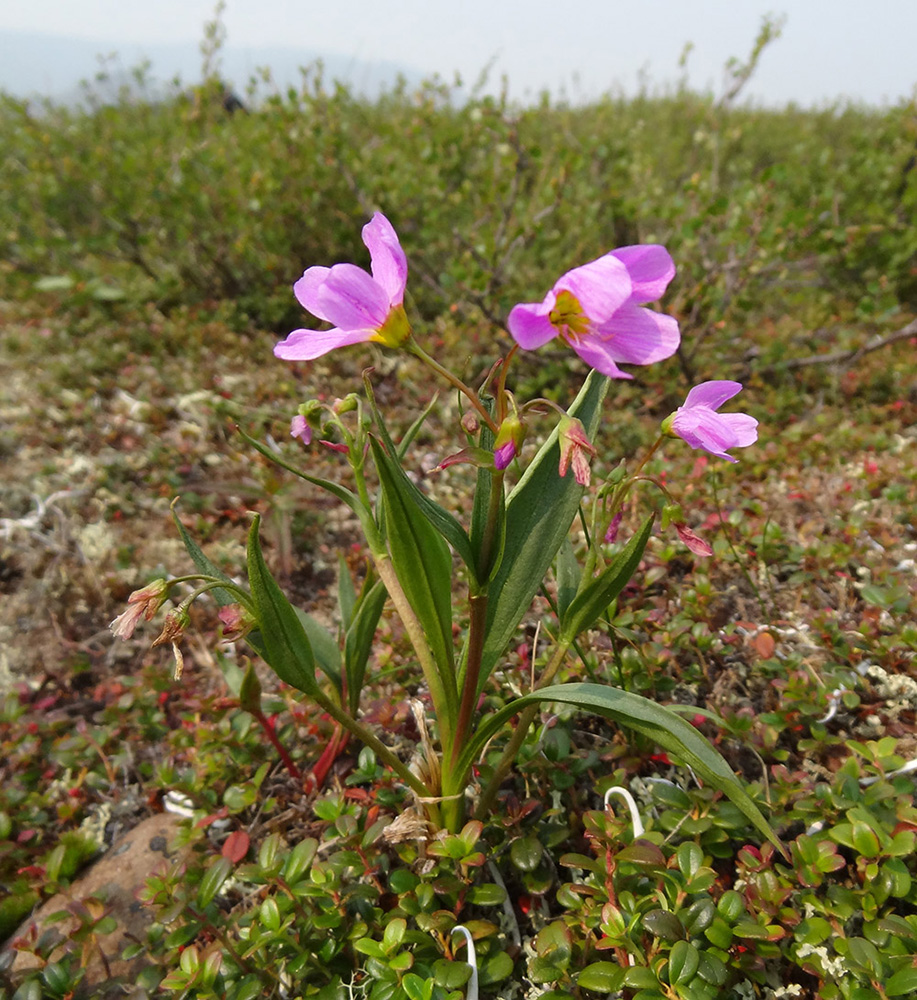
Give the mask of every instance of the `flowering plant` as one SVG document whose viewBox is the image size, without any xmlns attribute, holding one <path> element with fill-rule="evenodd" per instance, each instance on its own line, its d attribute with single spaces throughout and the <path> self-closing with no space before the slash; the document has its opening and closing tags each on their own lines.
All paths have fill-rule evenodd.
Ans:
<svg viewBox="0 0 917 1000">
<path fill-rule="evenodd" d="M 243 587 L 218 570 L 175 518 L 199 574 L 156 583 L 131 597 L 129 610 L 112 624 L 119 635 L 128 635 L 143 616 L 150 619 L 175 583 L 194 580 L 197 586 L 168 617 L 159 641 L 178 646 L 190 602 L 208 592 L 224 607 L 220 617 L 262 656 L 279 678 L 315 700 L 342 729 L 360 740 L 413 791 L 428 823 L 452 832 L 461 828 L 470 809 L 478 819 L 486 816 L 542 704 L 558 703 L 599 713 L 646 736 L 729 797 L 765 837 L 780 845 L 759 810 L 720 754 L 676 712 L 626 690 L 594 683 L 556 681 L 579 637 L 603 619 L 639 565 L 656 517 L 651 512 L 627 542 L 618 542 L 624 505 L 638 483 L 655 482 L 669 500 L 663 520 L 697 553 L 707 544 L 691 532 L 664 486 L 641 472 L 667 434 L 727 459 L 726 448 L 751 444 L 757 437 L 753 417 L 715 411 L 741 388 L 737 382 L 711 382 L 694 388 L 633 473 L 620 464 L 605 480 L 592 484 L 603 403 L 613 378 L 630 378 L 617 364 L 647 364 L 669 357 L 679 346 L 678 322 L 643 306 L 661 296 L 676 270 L 662 246 L 624 247 L 563 275 L 542 303 L 517 305 L 508 316 L 508 329 L 517 343 L 490 370 L 482 386 L 475 389 L 428 354 L 414 338 L 403 303 L 407 277 L 407 260 L 391 223 L 378 212 L 362 231 L 372 261 L 372 275 L 351 264 L 309 268 L 293 288 L 302 305 L 334 328 L 296 330 L 274 349 L 280 359 L 308 361 L 339 347 L 370 341 L 411 353 L 461 396 L 466 408 L 461 423 L 464 445 L 439 465 L 472 464 L 475 482 L 464 523 L 417 485 L 404 469 L 425 412 L 399 440 L 392 435 L 373 393 L 371 371 L 364 372 L 363 391 L 329 404 L 309 400 L 291 420 L 291 434 L 305 443 L 334 436 L 352 471 L 353 488 L 315 476 L 245 435 L 257 451 L 347 505 L 361 523 L 370 559 L 359 590 L 345 569 L 339 582 L 341 627 L 338 637 L 288 601 L 266 565 L 259 541 L 259 516 L 254 516 L 247 544 L 248 587 Z M 423 725 L 413 761 L 401 760 L 359 713 L 376 627 L 388 606 L 399 616 L 419 667 L 418 695 L 428 699 L 430 727 Z M 519 349 L 536 349 L 558 336 L 594 368 L 566 412 L 547 400 L 518 401 L 507 386 L 510 364 Z M 540 589 L 546 594 L 554 617 L 529 690 L 490 711 L 481 710 L 516 633 Z M 522 452 L 531 413 L 558 411 L 557 426 L 532 454 Z M 251 668 L 239 700 L 257 710 L 260 690 Z M 569 540 L 577 518 L 585 541 L 581 562 Z M 511 491 L 504 484 L 510 467 L 520 473 Z"/>
</svg>

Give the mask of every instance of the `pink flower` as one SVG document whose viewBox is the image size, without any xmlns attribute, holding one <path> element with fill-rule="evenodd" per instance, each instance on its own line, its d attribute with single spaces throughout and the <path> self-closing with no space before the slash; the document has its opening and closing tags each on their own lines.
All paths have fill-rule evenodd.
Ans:
<svg viewBox="0 0 917 1000">
<path fill-rule="evenodd" d="M 520 454 L 527 429 L 517 415 L 514 413 L 507 416 L 500 425 L 494 443 L 494 467 L 498 470 L 505 470 L 514 458 Z"/>
<path fill-rule="evenodd" d="M 352 263 L 341 263 L 330 267 L 314 266 L 307 269 L 294 286 L 294 294 L 302 306 L 320 319 L 333 324 L 330 330 L 296 329 L 274 348 L 274 354 L 280 358 L 293 361 L 312 360 L 338 347 L 372 340 L 396 348 L 410 336 L 410 328 L 403 306 L 407 275 L 406 257 L 393 227 L 385 216 L 377 212 L 362 230 L 363 241 L 370 252 L 372 276 Z"/>
<path fill-rule="evenodd" d="M 589 366 L 611 377 L 632 378 L 617 367 L 618 363 L 648 364 L 670 357 L 681 342 L 677 321 L 672 317 L 643 308 L 641 304 L 659 299 L 675 273 L 673 261 L 664 247 L 657 245 L 637 245 L 618 249 L 563 275 L 541 303 L 518 304 L 511 310 L 507 323 L 509 331 L 521 347 L 532 351 L 560 335 Z"/>
<path fill-rule="evenodd" d="M 604 538 L 605 544 L 613 544 L 616 540 L 623 517 L 623 510 L 619 510 L 612 518 L 606 531 Z"/>
<path fill-rule="evenodd" d="M 743 413 L 731 413 L 721 414 L 716 412 L 721 405 L 742 390 L 742 384 L 734 381 L 721 380 L 701 383 L 690 390 L 684 404 L 663 422 L 663 431 L 671 435 L 681 437 L 693 448 L 701 448 L 716 456 L 732 462 L 738 461 L 727 453 L 728 448 L 752 445 L 757 439 L 757 419 Z"/>
<path fill-rule="evenodd" d="M 298 438 L 306 445 L 310 444 L 312 437 L 312 430 L 304 416 L 298 414 L 291 419 L 291 436 Z"/>
<path fill-rule="evenodd" d="M 128 607 L 124 612 L 111 622 L 109 627 L 115 636 L 124 639 L 130 638 L 140 620 L 145 617 L 147 621 L 152 620 L 167 595 L 169 585 L 165 579 L 160 578 L 153 581 L 145 587 L 130 594 L 128 598 Z"/>
<path fill-rule="evenodd" d="M 591 472 L 588 458 L 596 456 L 596 450 L 589 440 L 580 421 L 576 419 L 565 416 L 561 419 L 559 433 L 560 452 L 559 473 L 561 479 L 565 476 L 572 462 L 575 480 L 581 486 L 589 486 L 591 479 Z"/>
</svg>

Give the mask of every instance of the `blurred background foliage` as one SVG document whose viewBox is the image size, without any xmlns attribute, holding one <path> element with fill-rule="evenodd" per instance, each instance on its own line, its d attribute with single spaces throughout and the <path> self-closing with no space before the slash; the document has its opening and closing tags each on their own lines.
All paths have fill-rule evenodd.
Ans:
<svg viewBox="0 0 917 1000">
<path fill-rule="evenodd" d="M 814 110 L 767 110 L 736 102 L 768 35 L 766 24 L 748 63 L 731 62 L 732 84 L 720 98 L 677 88 L 667 94 L 612 97 L 580 107 L 545 99 L 532 108 L 434 79 L 416 90 L 402 84 L 371 100 L 323 79 L 320 65 L 303 69 L 301 86 L 280 92 L 265 71 L 235 113 L 226 109 L 218 68 L 219 36 L 205 49 L 204 84 L 152 100 L 144 66 L 114 104 L 96 100 L 91 84 L 80 108 L 0 97 L 0 260 L 0 289 L 5 297 L 57 292 L 63 305 L 85 301 L 148 301 L 163 310 L 232 300 L 239 325 L 282 333 L 303 320 L 289 287 L 307 265 L 347 260 L 368 264 L 359 229 L 374 209 L 385 211 L 402 237 L 412 272 L 409 304 L 420 327 L 448 314 L 467 332 L 499 325 L 515 301 L 540 299 L 561 272 L 619 245 L 660 241 L 672 251 L 680 272 L 664 307 L 680 317 L 685 338 L 680 364 L 687 378 L 738 373 L 754 359 L 773 366 L 836 342 L 839 317 L 879 330 L 917 307 L 917 168 L 917 107 L 913 102 L 879 110 L 846 105 Z M 792 317 L 793 334 L 772 335 L 782 317 Z M 766 322 L 769 330 L 758 339 L 737 336 Z"/>
</svg>

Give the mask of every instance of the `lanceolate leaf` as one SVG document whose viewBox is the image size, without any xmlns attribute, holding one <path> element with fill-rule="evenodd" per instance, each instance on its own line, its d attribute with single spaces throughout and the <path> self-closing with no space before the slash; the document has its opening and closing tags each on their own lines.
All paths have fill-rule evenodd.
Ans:
<svg viewBox="0 0 917 1000">
<path fill-rule="evenodd" d="M 452 563 L 450 551 L 443 538 L 417 506 L 414 496 L 404 485 L 409 481 L 400 468 L 385 452 L 383 446 L 373 437 L 369 438 L 384 500 L 385 529 L 393 566 L 410 605 L 424 628 L 430 649 L 446 685 L 453 676 L 453 653 L 451 593 Z"/>
<path fill-rule="evenodd" d="M 595 623 L 632 577 L 641 559 L 653 526 L 654 514 L 645 519 L 639 531 L 609 565 L 576 596 L 562 615 L 561 638 L 566 641 L 571 641 Z"/>
<path fill-rule="evenodd" d="M 173 503 L 172 516 L 184 545 L 195 566 L 202 574 L 232 583 L 231 578 L 220 570 L 205 554 L 187 531 L 178 516 Z M 210 592 L 219 605 L 223 606 L 238 603 L 238 598 L 222 588 L 214 588 Z"/>
<path fill-rule="evenodd" d="M 621 725 L 640 733 L 664 749 L 676 755 L 694 770 L 697 776 L 725 794 L 756 828 L 786 856 L 786 850 L 738 779 L 723 758 L 697 730 L 678 715 L 653 701 L 619 689 L 591 683 L 569 683 L 549 686 L 515 700 L 481 724 L 463 754 L 459 764 L 462 769 L 469 768 L 488 741 L 520 710 L 534 703 L 560 703 L 575 706 L 612 719 Z"/>
<path fill-rule="evenodd" d="M 357 712 L 367 663 L 372 647 L 372 643 L 387 595 L 386 589 L 380 580 L 366 582 L 355 606 L 352 622 L 346 633 L 344 653 L 344 667 L 347 683 L 348 708 L 354 716 Z"/>
<path fill-rule="evenodd" d="M 488 607 L 487 634 L 480 677 L 481 686 L 504 652 L 516 628 L 532 601 L 569 530 L 577 511 L 584 490 L 571 474 L 561 479 L 558 473 L 560 452 L 556 427 L 526 470 L 523 476 L 507 500 L 505 538 L 501 563 L 489 586 L 490 600 Z M 568 413 L 580 420 L 590 438 L 594 437 L 599 423 L 602 406 L 610 379 L 592 370 Z"/>
<path fill-rule="evenodd" d="M 255 515 L 248 537 L 247 556 L 249 582 L 260 628 L 260 637 L 264 647 L 263 656 L 281 680 L 310 695 L 318 689 L 315 677 L 315 662 L 310 642 L 296 611 L 285 597 L 265 564 L 261 550 L 258 535 L 260 516 Z"/>
<path fill-rule="evenodd" d="M 474 560 L 471 543 L 466 532 L 456 518 L 434 501 L 416 486 L 406 474 L 399 463 L 391 460 L 387 452 L 371 437 L 374 457 L 378 465 L 380 461 L 385 462 L 388 475 L 403 497 L 403 503 L 414 506 L 453 548 L 468 568 L 473 580 L 475 576 Z"/>
<path fill-rule="evenodd" d="M 338 691 L 341 692 L 341 656 L 338 642 L 329 630 L 308 613 L 294 606 L 293 609 L 305 632 L 313 652 L 316 666 L 332 681 Z"/>
</svg>

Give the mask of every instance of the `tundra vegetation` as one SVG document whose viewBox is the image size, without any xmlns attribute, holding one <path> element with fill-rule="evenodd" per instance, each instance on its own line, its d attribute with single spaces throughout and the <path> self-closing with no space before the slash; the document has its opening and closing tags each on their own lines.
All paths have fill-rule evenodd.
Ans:
<svg viewBox="0 0 917 1000">
<path fill-rule="evenodd" d="M 917 536 L 917 190 L 915 106 L 764 110 L 737 103 L 767 32 L 719 98 L 679 89 L 575 106 L 545 98 L 532 108 L 438 81 L 365 99 L 306 70 L 299 87 L 273 92 L 267 77 L 246 98 L 247 114 L 227 115 L 215 73 L 194 94 L 146 99 L 143 71 L 118 102 L 69 108 L 0 97 L 1 496 L 0 614 L 0 970 L 2 1000 L 79 996 L 456 1000 L 620 996 L 630 1000 L 905 997 L 917 990 L 914 769 Z M 187 813 L 175 862 L 146 881 L 147 931 L 124 947 L 144 968 L 131 982 L 87 980 L 89 957 L 114 922 L 102 900 L 70 907 L 77 931 L 16 935 L 34 906 L 69 887 L 119 830 L 175 804 Z M 681 338 L 621 379 L 596 376 L 575 324 L 589 311 L 562 283 L 578 267 L 630 246 L 665 247 L 676 268 L 655 295 L 635 298 L 676 322 Z M 369 332 L 305 361 L 273 349 L 308 321 L 290 288 L 310 266 L 379 264 L 380 212 L 394 227 L 409 275 L 372 273 L 387 297 Z M 566 517 L 561 540 L 512 528 L 542 504 Z M 518 615 L 520 567 L 538 568 L 536 538 L 548 559 Z"/>
</svg>

